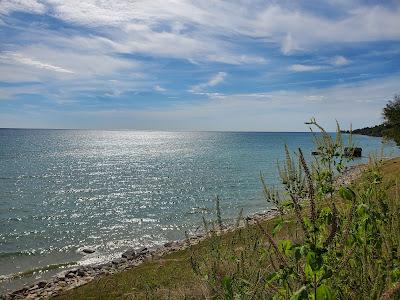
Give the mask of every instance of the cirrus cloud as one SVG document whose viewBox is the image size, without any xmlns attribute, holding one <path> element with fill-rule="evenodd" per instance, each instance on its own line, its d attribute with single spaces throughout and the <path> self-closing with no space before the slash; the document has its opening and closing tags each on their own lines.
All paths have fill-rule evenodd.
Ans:
<svg viewBox="0 0 400 300">
<path fill-rule="evenodd" d="M 195 93 L 196 93 L 200 92 L 209 87 L 213 87 L 225 81 L 227 74 L 226 72 L 218 72 L 218 73 L 212 76 L 207 82 L 201 83 L 197 85 L 192 86 L 189 91 Z"/>
</svg>

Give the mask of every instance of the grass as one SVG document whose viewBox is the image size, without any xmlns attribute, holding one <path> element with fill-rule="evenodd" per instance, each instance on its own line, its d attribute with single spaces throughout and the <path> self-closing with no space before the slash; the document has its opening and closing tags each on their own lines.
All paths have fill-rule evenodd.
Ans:
<svg viewBox="0 0 400 300">
<path fill-rule="evenodd" d="M 215 238 L 217 238 L 218 250 L 215 255 L 238 252 L 245 253 L 246 257 L 242 258 L 242 263 L 246 265 L 245 270 L 252 270 L 251 264 L 261 263 L 256 259 L 252 262 L 253 249 L 255 259 L 264 246 L 264 239 L 258 227 L 254 225 L 244 229 L 240 229 L 225 234 L 219 237 L 210 238 L 188 249 L 178 251 L 147 262 L 133 269 L 116 274 L 103 277 L 78 288 L 66 292 L 56 299 L 198 299 L 211 298 L 210 286 L 204 278 L 204 272 L 195 274 L 191 257 L 204 266 L 210 261 L 210 254 L 215 248 Z M 381 170 L 385 183 L 400 181 L 400 157 L 386 162 L 382 165 Z M 289 236 L 293 237 L 293 232 L 298 232 L 301 238 L 301 233 L 293 217 L 287 216 L 289 226 L 284 227 L 275 238 L 281 240 Z M 277 221 L 276 219 L 262 221 L 261 225 L 269 232 L 272 232 L 273 228 Z M 228 262 L 221 268 L 230 269 L 234 268 L 234 264 Z M 397 191 L 392 183 L 389 193 L 394 195 Z M 265 263 L 265 268 L 272 268 L 273 262 Z M 245 277 L 257 277 L 253 274 L 241 274 Z M 233 270 L 223 270 L 228 273 Z M 251 246 L 253 241 L 255 245 Z M 245 247 L 246 251 L 242 252 Z"/>
<path fill-rule="evenodd" d="M 193 271 L 190 259 L 193 251 L 199 259 L 200 256 L 207 257 L 208 256 L 212 241 L 208 239 L 196 245 L 192 246 L 190 249 L 180 250 L 166 255 L 160 258 L 156 258 L 130 270 L 124 271 L 120 273 L 103 277 L 95 280 L 83 286 L 65 293 L 56 299 L 194 299 L 203 298 L 207 293 L 207 288 Z M 230 245 L 230 241 L 236 237 L 239 231 L 226 233 L 222 237 L 222 244 Z M 253 225 L 250 231 L 245 233 L 250 236 L 259 230 Z M 267 227 L 272 228 L 273 220 L 263 222 Z M 242 240 L 248 240 L 242 236 Z"/>
</svg>

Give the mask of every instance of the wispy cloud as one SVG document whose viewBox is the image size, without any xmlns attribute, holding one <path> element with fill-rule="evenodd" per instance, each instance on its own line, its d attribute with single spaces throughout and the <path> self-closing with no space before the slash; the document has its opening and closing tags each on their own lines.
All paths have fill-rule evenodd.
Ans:
<svg viewBox="0 0 400 300">
<path fill-rule="evenodd" d="M 284 38 L 282 43 L 281 50 L 283 54 L 288 55 L 299 49 L 299 48 L 296 41 L 293 39 L 291 34 L 289 32 Z"/>
<path fill-rule="evenodd" d="M 38 1 L 34 0 L 2 0 L 0 4 L 0 14 L 7 14 L 16 11 L 22 11 L 34 13 L 42 13 L 46 12 L 46 5 Z"/>
<path fill-rule="evenodd" d="M 350 61 L 346 58 L 343 56 L 336 56 L 331 60 L 333 61 L 331 61 L 333 65 L 340 66 L 346 65 L 350 63 Z"/>
<path fill-rule="evenodd" d="M 203 49 L 205 43 L 211 48 L 223 49 L 229 52 L 231 41 L 224 47 L 218 37 L 239 35 L 255 38 L 261 38 L 280 45 L 283 53 L 288 54 L 300 49 L 304 50 L 319 44 L 343 42 L 358 42 L 392 40 L 400 39 L 399 5 L 385 6 L 383 2 L 375 5 L 364 5 L 360 2 L 352 5 L 337 2 L 329 8 L 337 12 L 334 17 L 322 16 L 308 8 L 302 8 L 301 2 L 296 6 L 257 1 L 250 5 L 241 1 L 222 1 L 210 3 L 209 0 L 198 2 L 188 0 L 176 1 L 171 0 L 137 1 L 121 0 L 123 1 L 105 2 L 92 0 L 82 1 L 76 0 L 62 1 L 50 0 L 46 2 L 30 0 L 24 4 L 20 1 L 5 1 L 3 14 L 18 10 L 34 11 L 38 13 L 46 12 L 64 21 L 91 27 L 109 26 L 122 30 L 118 35 L 125 38 L 119 42 L 130 51 L 150 51 L 150 44 L 156 53 L 171 54 L 171 42 L 177 42 L 174 53 L 178 55 L 185 54 L 184 49 Z M 162 24 L 170 28 L 159 29 Z"/>
<path fill-rule="evenodd" d="M 223 82 L 224 82 L 225 78 L 226 78 L 227 74 L 226 72 L 218 72 L 218 73 L 212 76 L 207 82 L 192 86 L 189 91 L 192 92 L 197 93 L 195 92 L 200 92 L 209 87 L 213 87 Z"/>
<path fill-rule="evenodd" d="M 300 127 L 304 122 L 315 116 L 329 129 L 335 129 L 335 117 L 344 127 L 351 124 L 355 127 L 378 124 L 381 120 L 380 112 L 382 107 L 398 90 L 399 77 L 395 76 L 387 79 L 371 80 L 355 84 L 342 84 L 327 88 L 291 91 L 277 91 L 265 93 L 210 95 L 207 101 L 188 103 L 179 102 L 168 108 L 125 109 L 127 108 L 103 109 L 92 111 L 78 111 L 68 113 L 68 122 L 62 124 L 63 127 L 74 127 L 83 120 L 90 121 L 91 126 L 95 127 L 100 126 L 108 128 L 126 128 L 132 126 L 136 128 L 157 129 L 161 127 L 168 130 L 184 129 L 189 130 L 207 130 L 290 131 L 294 130 L 301 131 L 309 130 L 306 126 Z M 357 114 L 352 110 L 348 109 L 349 105 L 357 108 Z M 16 118 L 15 122 L 21 121 L 24 125 L 23 115 L 20 119 Z M 47 124 L 46 116 L 43 116 L 43 123 Z M 52 112 L 56 115 L 63 115 L 62 112 Z M 10 127 L 18 123 L 9 123 Z M 282 111 L 286 112 L 282 118 Z"/>
<path fill-rule="evenodd" d="M 289 67 L 289 70 L 297 72 L 307 72 L 320 70 L 324 68 L 324 66 L 320 65 L 312 65 L 298 64 L 294 64 Z"/>
<path fill-rule="evenodd" d="M 372 78 L 386 78 L 398 73 L 398 58 L 400 38 L 400 4 L 396 1 L 326 1 L 313 6 L 307 1 L 222 0 L 218 1 L 164 0 L 121 0 L 117 1 L 77 0 L 0 0 L 1 37 L 5 39 L 0 51 L 0 82 L 8 91 L 0 93 L 1 100 L 17 98 L 27 102 L 34 98 L 45 98 L 51 103 L 71 105 L 70 110 L 94 110 L 102 108 L 135 106 L 138 114 L 149 114 L 145 107 L 159 108 L 159 115 L 166 119 L 163 110 L 173 116 L 175 108 L 182 109 L 181 124 L 190 119 L 191 113 L 204 119 L 223 109 L 236 113 L 236 118 L 242 120 L 235 107 L 247 113 L 249 124 L 259 114 L 281 114 L 283 110 L 293 115 L 298 107 L 293 93 L 302 96 L 303 105 L 311 102 L 322 109 L 338 98 L 321 89 L 343 82 L 354 84 Z M 393 91 L 393 87 L 384 83 L 387 93 L 381 91 L 383 96 Z M 345 94 L 347 98 L 362 100 L 358 95 Z M 344 86 L 335 86 L 335 91 L 342 89 L 349 90 Z M 24 97 L 23 92 L 41 97 Z M 233 125 L 229 117 L 224 126 Z M 145 97 L 152 97 L 152 101 L 144 101 Z M 354 85 L 352 91 L 361 92 Z M 345 74 L 338 77 L 339 70 Z"/>
<path fill-rule="evenodd" d="M 324 64 L 317 65 L 303 64 L 294 64 L 289 67 L 290 72 L 291 71 L 298 72 L 309 72 L 322 70 L 326 70 L 334 67 L 338 67 L 346 65 L 350 63 L 348 59 L 343 56 L 336 56 L 331 59 L 326 60 Z"/>
<path fill-rule="evenodd" d="M 164 88 L 159 85 L 155 85 L 153 89 L 158 92 L 164 92 L 168 90 Z"/>
<path fill-rule="evenodd" d="M 21 64 L 34 67 L 36 68 L 43 69 L 55 72 L 74 74 L 74 72 L 70 70 L 61 67 L 30 58 L 23 55 L 19 53 L 3 52 L 5 53 L 0 53 L 0 62 L 6 63 L 10 60 L 14 61 Z"/>
</svg>

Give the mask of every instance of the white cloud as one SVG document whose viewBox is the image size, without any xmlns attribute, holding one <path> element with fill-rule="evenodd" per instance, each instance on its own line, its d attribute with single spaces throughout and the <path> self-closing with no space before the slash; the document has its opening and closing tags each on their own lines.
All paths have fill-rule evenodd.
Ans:
<svg viewBox="0 0 400 300">
<path fill-rule="evenodd" d="M 303 97 L 307 100 L 308 100 L 312 102 L 316 102 L 323 101 L 325 98 L 325 96 L 321 95 L 310 95 Z"/>
<path fill-rule="evenodd" d="M 38 75 L 42 74 L 47 76 L 48 72 L 56 73 L 63 78 L 67 75 L 74 78 L 93 78 L 96 76 L 104 76 L 113 74 L 122 70 L 129 70 L 132 72 L 140 68 L 140 64 L 134 60 L 114 57 L 113 55 L 99 52 L 85 51 L 84 48 L 75 49 L 71 47 L 63 47 L 59 44 L 58 48 L 52 46 L 38 45 L 34 45 L 22 47 L 16 47 L 14 51 L 0 52 L 0 63 L 7 65 L 23 65 L 28 68 L 40 69 L 43 73 L 38 73 Z"/>
<path fill-rule="evenodd" d="M 299 48 L 297 44 L 292 37 L 291 33 L 287 34 L 283 40 L 281 50 L 283 54 L 288 55 L 295 51 L 295 50 L 299 50 Z"/>
<path fill-rule="evenodd" d="M 79 0 L 50 0 L 43 2 L 30 0 L 24 1 L 2 1 L 1 11 L 5 13 L 17 10 L 33 11 L 37 13 L 47 13 L 66 22 L 103 29 L 112 28 L 114 46 L 123 51 L 145 53 L 152 55 L 170 56 L 200 61 L 207 60 L 229 63 L 260 63 L 264 58 L 240 52 L 240 37 L 258 38 L 277 44 L 285 55 L 300 50 L 305 50 L 329 43 L 367 42 L 400 39 L 400 6 L 394 3 L 391 7 L 378 4 L 374 6 L 355 1 L 350 5 L 340 1 L 331 4 L 333 10 L 336 14 L 335 18 L 316 14 L 308 8 L 302 8 L 301 3 L 297 6 L 282 2 L 255 1 L 250 4 L 246 1 L 228 1 L 155 0 L 151 1 L 143 0 L 132 1 L 128 0 L 113 1 Z M 244 56 L 249 56 L 245 59 L 240 59 Z"/>
<path fill-rule="evenodd" d="M 69 101 L 78 93 L 84 94 L 97 93 L 103 93 L 107 96 L 117 96 L 123 93 L 143 89 L 151 90 L 154 83 L 147 76 L 141 64 L 132 59 L 126 59 L 97 51 L 85 51 L 84 47 L 73 49 L 57 40 L 58 48 L 53 46 L 37 45 L 15 47 L 14 51 L 0 52 L 0 81 L 25 83 L 34 82 L 41 84 L 41 89 L 37 92 L 44 97 L 49 96 L 56 101 Z M 10 99 L 21 93 L 15 89 L 8 89 L 6 98 Z M 146 66 L 147 71 L 153 70 L 151 66 Z"/>
<path fill-rule="evenodd" d="M 310 65 L 298 64 L 294 64 L 289 67 L 289 70 L 297 72 L 308 72 L 313 71 L 320 70 L 324 68 L 324 66 L 318 65 Z"/>
<path fill-rule="evenodd" d="M 62 67 L 54 65 L 37 60 L 25 56 L 19 53 L 5 52 L 1 53 L 0 54 L 0 62 L 7 63 L 11 60 L 18 63 L 25 65 L 30 66 L 37 68 L 55 72 L 64 73 L 74 74 L 74 72 L 70 70 L 62 68 Z"/>
<path fill-rule="evenodd" d="M 159 92 L 163 92 L 167 91 L 167 90 L 159 85 L 156 85 L 152 88 L 156 91 Z"/>
<path fill-rule="evenodd" d="M 348 59 L 343 56 L 337 56 L 332 59 L 332 64 L 338 66 L 346 65 L 350 63 L 350 61 Z"/>
<path fill-rule="evenodd" d="M 312 117 L 316 117 L 328 130 L 335 130 L 335 119 L 337 119 L 344 128 L 352 122 L 353 128 L 376 124 L 381 121 L 381 109 L 386 103 L 398 90 L 399 76 L 390 78 L 371 80 L 355 84 L 343 84 L 328 88 L 286 91 L 277 91 L 269 93 L 236 94 L 226 95 L 210 95 L 207 101 L 185 103 L 181 102 L 167 108 L 121 109 L 103 110 L 87 112 L 70 112 L 67 119 L 71 123 L 59 124 L 63 127 L 73 127 L 83 121 L 93 127 L 110 128 L 126 128 L 180 130 L 236 130 L 259 131 L 305 131 L 309 128 L 303 124 Z M 10 123 L 9 127 L 17 125 L 19 123 Z M 65 112 L 54 112 L 60 114 L 65 116 Z"/>
<path fill-rule="evenodd" d="M 206 85 L 209 86 L 215 86 L 224 81 L 226 76 L 227 76 L 227 73 L 223 72 L 219 72 L 209 80 Z"/>
<path fill-rule="evenodd" d="M 48 14 L 65 22 L 90 28 L 90 36 L 84 29 L 81 33 L 72 29 L 56 32 L 43 28 L 26 30 L 18 36 L 24 42 L 16 45 L 5 44 L 5 48 L 15 54 L 1 60 L 0 81 L 42 81 L 65 91 L 108 89 L 110 95 L 115 95 L 144 86 L 148 90 L 157 90 L 157 82 L 152 76 L 151 62 L 144 67 L 132 59 L 124 59 L 122 54 L 141 54 L 158 57 L 178 58 L 201 64 L 216 62 L 236 65 L 245 64 L 266 64 L 269 54 L 267 49 L 263 55 L 244 47 L 243 39 L 264 43 L 268 47 L 272 44 L 288 55 L 300 51 L 314 50 L 327 44 L 393 40 L 400 41 L 400 6 L 394 3 L 392 8 L 382 5 L 371 6 L 354 0 L 350 6 L 347 1 L 335 0 L 335 18 L 319 14 L 314 11 L 283 1 L 254 1 L 240 0 L 236 1 L 146 0 L 121 0 L 117 1 L 77 0 L 20 1 L 0 0 L 0 16 L 16 11 L 23 11 L 40 14 Z M 295 64 L 290 67 L 291 71 L 299 72 L 314 71 L 350 63 L 344 56 L 338 56 L 331 61 L 325 60 L 322 65 Z M 223 82 L 228 74 L 220 72 L 208 81 L 191 87 L 193 92 L 202 92 Z M 108 81 L 118 77 L 118 82 Z"/>
<path fill-rule="evenodd" d="M 36 85 L 31 86 L 6 87 L 2 87 L 0 90 L 0 101 L 14 98 L 16 95 L 21 94 L 37 94 L 43 92 L 43 90 L 40 86 Z"/>
<path fill-rule="evenodd" d="M 195 93 L 200 92 L 209 87 L 213 87 L 225 81 L 227 74 L 226 72 L 218 72 L 218 73 L 211 77 L 207 82 L 196 85 L 191 87 L 190 92 L 194 92 Z"/>
<path fill-rule="evenodd" d="M 46 6 L 42 3 L 38 1 L 34 0 L 2 0 L 0 3 L 0 14 L 7 14 L 16 11 L 23 11 L 33 13 L 42 13 L 46 12 Z"/>
<path fill-rule="evenodd" d="M 52 119 L 59 116 L 60 122 L 56 126 L 66 128 L 74 128 L 79 124 L 84 124 L 88 127 L 99 128 L 123 128 L 181 130 L 236 130 L 259 131 L 304 131 L 308 129 L 304 122 L 315 116 L 327 129 L 335 129 L 335 118 L 339 121 L 343 127 L 353 124 L 353 128 L 376 124 L 381 121 L 381 110 L 386 103 L 398 90 L 399 75 L 387 78 L 370 80 L 357 83 L 337 85 L 329 88 L 307 89 L 262 93 L 219 95 L 210 95 L 206 101 L 177 102 L 172 106 L 165 108 L 144 108 L 140 109 L 118 108 L 100 110 L 87 112 L 82 111 L 68 112 L 60 110 L 51 112 L 51 119 L 48 112 L 39 113 L 35 118 L 40 123 L 27 123 L 24 114 L 29 113 L 28 109 L 19 115 L 12 115 L 10 119 L 1 114 L 2 126 L 11 127 L 25 126 L 48 127 L 54 126 Z"/>
<path fill-rule="evenodd" d="M 390 40 L 400 40 L 400 5 L 392 9 L 377 5 L 372 7 L 359 5 L 348 10 L 339 18 L 333 19 L 316 15 L 306 10 L 287 9 L 281 6 L 275 5 L 269 5 L 258 16 L 254 24 L 253 33 L 262 36 L 264 35 L 276 42 L 282 41 L 282 51 L 288 53 L 292 50 L 294 44 L 297 49 L 311 49 L 316 46 L 332 43 L 364 42 Z"/>
<path fill-rule="evenodd" d="M 245 55 L 237 55 L 221 51 L 220 54 L 210 54 L 205 57 L 207 61 L 209 61 L 223 63 L 235 65 L 248 64 L 266 64 L 268 61 L 264 58 L 259 56 Z M 202 60 L 201 57 L 200 60 Z"/>
<path fill-rule="evenodd" d="M 326 61 L 326 64 L 322 65 L 317 65 L 299 64 L 295 64 L 291 65 L 288 69 L 291 71 L 298 72 L 308 72 L 321 70 L 325 69 L 332 68 L 332 66 L 341 66 L 346 65 L 350 63 L 350 61 L 343 56 L 335 56 L 335 57 L 331 59 Z"/>
</svg>

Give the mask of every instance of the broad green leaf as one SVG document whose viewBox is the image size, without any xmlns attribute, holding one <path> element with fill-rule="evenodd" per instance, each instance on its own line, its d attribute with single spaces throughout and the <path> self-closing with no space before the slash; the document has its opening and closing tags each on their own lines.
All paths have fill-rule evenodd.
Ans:
<svg viewBox="0 0 400 300">
<path fill-rule="evenodd" d="M 292 244 L 290 240 L 282 240 L 278 242 L 278 247 L 281 252 L 288 256 L 292 253 L 291 252 Z"/>
<path fill-rule="evenodd" d="M 339 189 L 339 193 L 342 198 L 349 201 L 355 201 L 356 197 L 356 195 L 354 191 L 351 188 L 347 187 L 342 187 Z"/>
<path fill-rule="evenodd" d="M 330 288 L 323 284 L 318 287 L 316 292 L 317 298 L 316 300 L 332 300 L 332 294 Z"/>
</svg>

